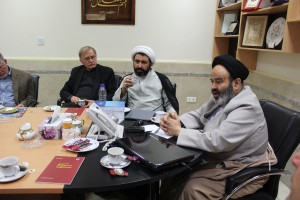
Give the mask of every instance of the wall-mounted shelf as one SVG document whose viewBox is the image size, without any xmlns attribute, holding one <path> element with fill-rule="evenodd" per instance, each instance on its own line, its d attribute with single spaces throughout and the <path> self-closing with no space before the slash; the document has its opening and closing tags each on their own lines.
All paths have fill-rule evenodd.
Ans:
<svg viewBox="0 0 300 200">
<path fill-rule="evenodd" d="M 217 2 L 214 39 L 213 48 L 213 58 L 218 55 L 225 54 L 230 54 L 234 56 L 246 65 L 250 69 L 255 70 L 257 62 L 258 52 L 290 53 L 300 53 L 300 41 L 299 37 L 300 33 L 300 0 L 289 0 L 289 2 L 276 6 L 260 9 L 256 11 L 246 12 L 241 11 L 246 0 L 231 5 L 226 7 L 218 8 L 219 0 Z M 260 15 L 264 15 L 275 16 L 283 13 L 284 15 L 286 12 L 286 21 L 281 49 L 274 49 L 258 48 L 246 47 L 242 46 L 242 44 L 247 16 Z M 239 11 L 239 31 L 237 35 L 224 35 L 220 34 L 220 29 L 222 22 L 223 13 L 229 11 Z"/>
</svg>

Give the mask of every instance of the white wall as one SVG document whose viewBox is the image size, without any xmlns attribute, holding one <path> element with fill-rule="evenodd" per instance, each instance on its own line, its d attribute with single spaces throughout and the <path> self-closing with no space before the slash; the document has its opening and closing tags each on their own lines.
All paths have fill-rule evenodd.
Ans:
<svg viewBox="0 0 300 200">
<path fill-rule="evenodd" d="M 0 50 L 7 58 L 55 58 L 77 58 L 77 53 L 79 48 L 85 45 L 89 45 L 93 46 L 97 49 L 101 59 L 124 60 L 129 60 L 131 50 L 134 46 L 142 44 L 151 46 L 156 53 L 158 61 L 171 61 L 200 62 L 209 63 L 211 59 L 216 0 L 136 0 L 136 21 L 135 25 L 86 25 L 81 24 L 81 0 L 0 0 Z M 289 54 L 260 52 L 258 58 L 257 71 L 293 82 L 300 83 L 300 58 L 299 54 Z M 42 35 L 45 39 L 45 46 L 37 46 L 36 38 Z"/>
<path fill-rule="evenodd" d="M 77 53 L 79 48 L 85 45 L 90 45 L 96 47 L 101 58 L 116 59 L 129 59 L 131 50 L 134 46 L 142 44 L 151 46 L 157 54 L 157 60 L 211 61 L 214 22 L 215 0 L 204 1 L 198 0 L 136 0 L 136 20 L 135 25 L 95 25 L 81 24 L 81 0 L 0 0 L 0 51 L 7 57 L 32 57 L 77 58 Z M 45 39 L 45 46 L 37 46 L 36 38 L 42 35 Z"/>
</svg>

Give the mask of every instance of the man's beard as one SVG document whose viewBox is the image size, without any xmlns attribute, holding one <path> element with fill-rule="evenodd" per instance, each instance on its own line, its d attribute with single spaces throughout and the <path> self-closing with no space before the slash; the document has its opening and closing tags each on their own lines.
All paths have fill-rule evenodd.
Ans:
<svg viewBox="0 0 300 200">
<path fill-rule="evenodd" d="M 134 68 L 134 71 L 137 76 L 141 77 L 146 76 L 149 72 L 151 68 L 145 69 L 147 70 L 140 68 L 138 69 Z"/>
<path fill-rule="evenodd" d="M 219 93 L 219 97 L 216 99 L 214 99 L 216 103 L 217 104 L 223 106 L 227 105 L 229 102 L 235 95 L 233 91 L 233 87 L 231 83 L 230 83 L 226 90 L 221 92 L 216 90 L 212 90 L 215 92 L 218 92 Z"/>
</svg>

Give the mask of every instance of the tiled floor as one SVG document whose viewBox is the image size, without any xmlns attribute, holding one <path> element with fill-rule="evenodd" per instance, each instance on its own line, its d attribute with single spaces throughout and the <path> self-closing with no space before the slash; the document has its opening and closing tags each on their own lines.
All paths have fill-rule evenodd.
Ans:
<svg viewBox="0 0 300 200">
<path fill-rule="evenodd" d="M 279 187 L 278 195 L 276 199 L 277 200 L 286 200 L 286 199 L 288 196 L 290 191 L 288 187 L 284 184 L 281 181 Z M 86 199 L 89 200 L 118 200 L 115 198 L 110 198 L 104 199 L 92 193 L 88 193 L 90 194 L 87 194 Z"/>
<path fill-rule="evenodd" d="M 290 190 L 286 185 L 281 182 L 280 181 L 278 195 L 276 199 L 277 200 L 286 200 L 287 196 L 288 197 Z"/>
</svg>

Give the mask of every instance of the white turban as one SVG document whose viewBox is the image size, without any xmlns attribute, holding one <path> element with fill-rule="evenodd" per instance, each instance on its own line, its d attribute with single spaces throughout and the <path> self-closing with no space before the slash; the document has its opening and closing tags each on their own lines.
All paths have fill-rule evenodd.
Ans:
<svg viewBox="0 0 300 200">
<path fill-rule="evenodd" d="M 132 60 L 134 60 L 134 56 L 138 53 L 142 53 L 148 56 L 153 66 L 156 62 L 156 59 L 154 51 L 149 47 L 145 46 L 136 46 L 133 50 L 131 56 Z"/>
</svg>

